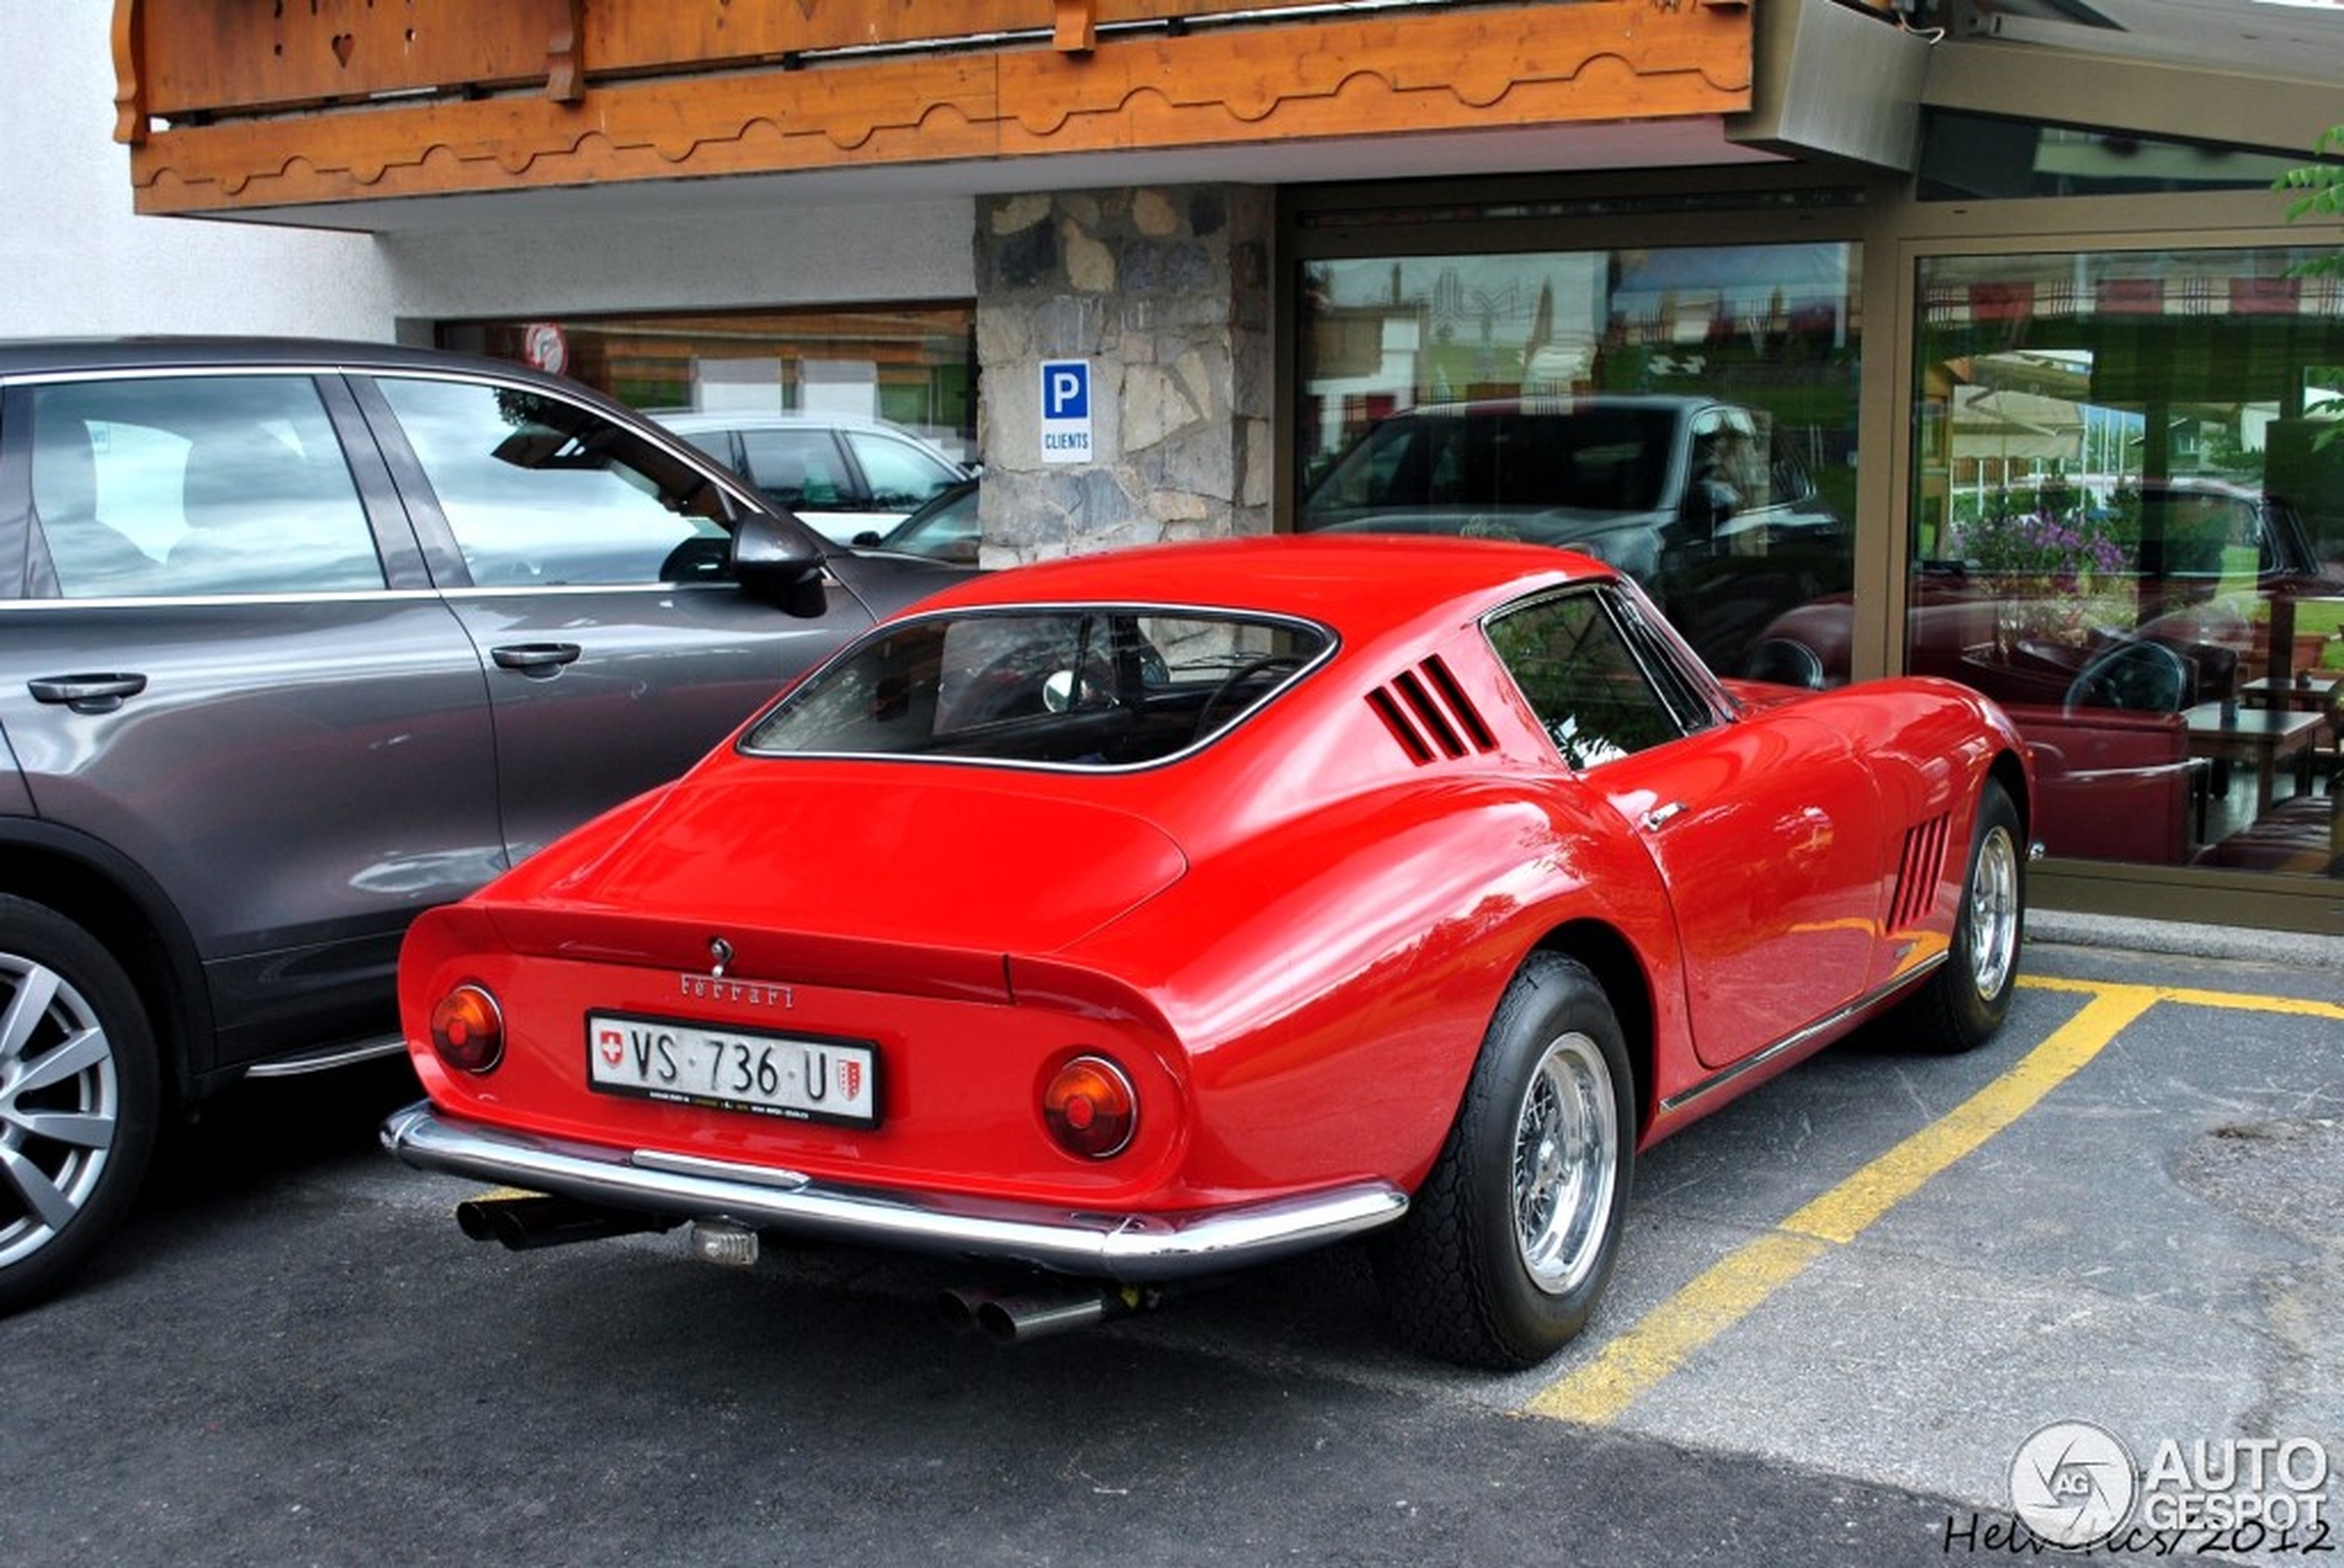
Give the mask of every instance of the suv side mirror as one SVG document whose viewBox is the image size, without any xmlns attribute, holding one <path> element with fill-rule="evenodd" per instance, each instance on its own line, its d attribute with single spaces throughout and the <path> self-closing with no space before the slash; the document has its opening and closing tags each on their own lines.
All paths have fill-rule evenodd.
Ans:
<svg viewBox="0 0 2344 1568">
<path fill-rule="evenodd" d="M 752 510 L 740 517 L 734 530 L 730 559 L 733 576 L 745 591 L 780 605 L 788 614 L 807 619 L 820 616 L 826 606 L 822 585 L 823 554 L 808 536 L 794 531 L 777 518 Z"/>
</svg>

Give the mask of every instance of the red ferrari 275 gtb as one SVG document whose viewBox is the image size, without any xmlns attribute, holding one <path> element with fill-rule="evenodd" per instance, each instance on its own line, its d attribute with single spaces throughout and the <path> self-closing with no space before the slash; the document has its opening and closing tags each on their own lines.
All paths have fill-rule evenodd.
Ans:
<svg viewBox="0 0 2344 1568">
<path fill-rule="evenodd" d="M 760 1237 L 831 1237 L 1030 1265 L 1130 1295 L 1364 1233 L 1396 1332 L 1423 1351 L 1490 1367 L 1535 1364 L 1585 1325 L 1612 1268 L 1637 1152 L 1888 1009 L 1919 1042 L 1955 1050 L 1985 1041 L 2006 1013 L 2018 957 L 2030 779 L 2027 750 L 1994 705 L 1955 683 L 1903 678 L 1813 692 L 1714 678 L 1629 581 L 1589 559 L 1548 548 L 1463 540 L 1310 536 L 1135 548 L 971 580 L 879 627 L 793 688 L 689 773 L 571 833 L 471 898 L 416 921 L 400 965 L 403 1026 L 428 1098 L 386 1123 L 385 1143 L 409 1164 L 527 1190 L 463 1205 L 466 1230 L 520 1245 L 687 1224 L 702 1256 L 753 1259 Z"/>
</svg>

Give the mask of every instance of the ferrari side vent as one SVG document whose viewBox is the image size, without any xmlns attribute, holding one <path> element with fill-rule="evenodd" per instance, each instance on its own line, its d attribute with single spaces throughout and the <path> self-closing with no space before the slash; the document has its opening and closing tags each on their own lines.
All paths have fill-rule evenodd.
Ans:
<svg viewBox="0 0 2344 1568">
<path fill-rule="evenodd" d="M 1943 870 L 1948 840 L 1949 817 L 1943 814 L 1907 831 L 1890 913 L 1889 930 L 1905 929 L 1919 924 L 1932 909 Z"/>
<path fill-rule="evenodd" d="M 1443 661 L 1436 655 L 1400 674 L 1392 682 L 1369 693 L 1368 703 L 1414 763 L 1424 765 L 1441 757 L 1453 759 L 1495 748 L 1496 737 Z"/>
</svg>

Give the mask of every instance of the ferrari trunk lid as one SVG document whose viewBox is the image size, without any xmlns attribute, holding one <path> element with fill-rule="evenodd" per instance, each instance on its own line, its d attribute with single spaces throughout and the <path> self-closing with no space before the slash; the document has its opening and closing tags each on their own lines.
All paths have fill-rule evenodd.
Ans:
<svg viewBox="0 0 2344 1568">
<path fill-rule="evenodd" d="M 1052 953 L 1162 891 L 1187 869 L 1180 848 L 1154 824 L 1113 808 L 919 765 L 788 764 L 740 758 L 687 779 L 616 842 L 567 866 L 559 843 L 486 895 L 504 940 L 527 952 L 706 971 L 730 951 L 732 974 L 954 993 L 1005 992 L 1004 955 Z"/>
</svg>

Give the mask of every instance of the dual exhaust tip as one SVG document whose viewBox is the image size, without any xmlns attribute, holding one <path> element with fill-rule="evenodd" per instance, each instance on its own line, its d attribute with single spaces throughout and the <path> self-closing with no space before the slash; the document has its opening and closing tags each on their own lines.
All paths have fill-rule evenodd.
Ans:
<svg viewBox="0 0 2344 1568">
<path fill-rule="evenodd" d="M 970 1287 L 948 1289 L 939 1293 L 937 1303 L 947 1322 L 956 1328 L 975 1331 L 998 1344 L 1022 1343 L 1084 1328 L 1150 1309 L 1156 1304 L 1154 1293 L 1135 1286 L 1088 1284 L 1004 1292 Z"/>
</svg>

